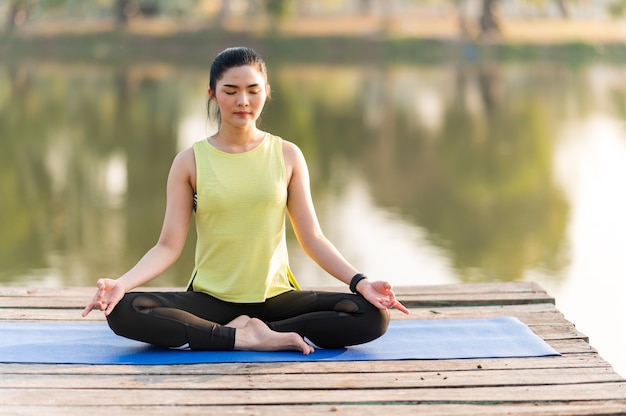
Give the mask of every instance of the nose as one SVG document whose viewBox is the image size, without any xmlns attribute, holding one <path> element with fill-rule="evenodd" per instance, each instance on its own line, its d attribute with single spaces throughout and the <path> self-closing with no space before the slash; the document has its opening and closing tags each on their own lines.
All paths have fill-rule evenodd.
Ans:
<svg viewBox="0 0 626 416">
<path fill-rule="evenodd" d="M 249 105 L 249 98 L 247 93 L 245 92 L 240 93 L 242 94 L 238 94 L 238 96 L 237 105 L 240 106 L 244 107 Z"/>
</svg>

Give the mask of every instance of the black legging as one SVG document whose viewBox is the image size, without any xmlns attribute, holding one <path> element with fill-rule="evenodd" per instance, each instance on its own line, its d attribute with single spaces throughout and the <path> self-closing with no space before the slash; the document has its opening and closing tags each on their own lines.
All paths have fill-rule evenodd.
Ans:
<svg viewBox="0 0 626 416">
<path fill-rule="evenodd" d="M 389 313 L 385 310 L 379 310 L 360 295 L 342 293 L 293 290 L 268 299 L 261 303 L 236 303 L 226 302 L 206 294 L 195 292 L 131 292 L 126 294 L 107 318 L 111 328 L 117 335 L 165 347 L 180 347 L 187 344 L 193 350 L 234 350 L 235 329 L 223 326 L 242 314 L 263 320 L 271 329 L 280 332 L 295 332 L 309 339 L 320 348 L 338 348 L 368 342 L 385 334 L 389 321 Z"/>
</svg>

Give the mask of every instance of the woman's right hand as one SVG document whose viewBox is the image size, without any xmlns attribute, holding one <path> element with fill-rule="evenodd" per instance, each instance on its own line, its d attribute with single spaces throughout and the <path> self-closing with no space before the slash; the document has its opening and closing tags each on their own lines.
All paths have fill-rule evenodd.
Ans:
<svg viewBox="0 0 626 416">
<path fill-rule="evenodd" d="M 394 292 L 393 292 L 391 284 L 385 281 L 378 281 L 370 282 L 364 278 L 357 286 L 357 289 L 360 294 L 372 304 L 380 309 L 385 309 L 396 308 L 401 312 L 408 315 L 410 313 L 408 309 L 397 300 Z"/>
<path fill-rule="evenodd" d="M 98 309 L 104 311 L 105 315 L 109 315 L 117 304 L 122 298 L 126 292 L 124 285 L 117 280 L 106 278 L 102 278 L 97 281 L 97 291 L 90 303 L 85 308 L 82 313 L 83 317 L 87 316 L 93 309 Z"/>
</svg>

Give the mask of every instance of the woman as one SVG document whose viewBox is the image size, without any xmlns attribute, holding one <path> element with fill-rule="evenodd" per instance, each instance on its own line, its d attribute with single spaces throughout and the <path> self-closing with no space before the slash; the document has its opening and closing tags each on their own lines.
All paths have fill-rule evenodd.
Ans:
<svg viewBox="0 0 626 416">
<path fill-rule="evenodd" d="M 384 334 L 389 322 L 388 309 L 392 307 L 409 313 L 396 299 L 389 283 L 382 281 L 371 282 L 348 263 L 322 233 L 311 200 L 308 170 L 304 157 L 296 145 L 258 129 L 256 123 L 270 94 L 265 63 L 259 55 L 248 47 L 228 48 L 215 58 L 211 68 L 209 90 L 209 112 L 216 107 L 219 119 L 219 132 L 176 155 L 167 180 L 167 203 L 163 227 L 158 241 L 133 268 L 117 279 L 98 279 L 96 293 L 81 315 L 85 316 L 95 308 L 103 310 L 113 331 L 122 336 L 170 348 L 187 348 L 199 350 L 296 350 L 308 355 L 315 350 L 304 338 L 322 348 L 336 348 L 368 342 Z M 285 216 L 287 212 L 298 240 L 306 253 L 330 274 L 350 286 L 353 293 L 316 292 L 299 290 L 289 268 L 285 236 Z M 186 292 L 128 292 L 153 279 L 174 263 L 181 253 L 193 211 L 196 215 L 197 239 L 195 267 Z"/>
</svg>

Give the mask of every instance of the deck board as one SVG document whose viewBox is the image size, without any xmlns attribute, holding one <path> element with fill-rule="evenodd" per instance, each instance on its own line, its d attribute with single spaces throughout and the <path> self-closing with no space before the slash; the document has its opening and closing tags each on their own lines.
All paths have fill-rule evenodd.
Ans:
<svg viewBox="0 0 626 416">
<path fill-rule="evenodd" d="M 85 414 L 164 415 L 178 414 L 199 415 L 305 415 L 310 414 L 379 415 L 383 412 L 399 416 L 419 414 L 426 415 L 626 415 L 626 382 L 590 345 L 586 336 L 556 308 L 554 299 L 537 284 L 524 282 L 397 287 L 398 298 L 411 308 L 411 315 L 406 316 L 394 311 L 391 319 L 448 319 L 516 316 L 562 355 L 558 357 L 485 359 L 333 362 L 191 364 L 181 365 L 142 365 L 0 364 L 0 414 L 21 415 L 81 415 Z M 101 314 L 93 313 L 87 318 L 80 318 L 80 312 L 93 293 L 93 288 L 38 288 L 0 287 L 0 321 L 64 322 L 105 321 Z M 177 290 L 173 288 L 152 288 L 149 290 Z"/>
<path fill-rule="evenodd" d="M 495 403 L 554 402 L 623 400 L 626 387 L 625 382 L 606 382 L 602 383 L 586 383 L 559 385 L 550 385 L 479 387 L 469 386 L 465 388 L 451 387 L 397 388 L 392 385 L 386 388 L 366 389 L 348 389 L 338 385 L 334 388 L 304 389 L 235 389 L 225 385 L 223 389 L 212 389 L 199 386 L 192 388 L 185 386 L 172 389 L 155 387 L 142 389 L 120 388 L 116 386 L 104 386 L 100 388 L 82 388 L 74 390 L 75 394 L 67 394 L 70 389 L 52 387 L 46 388 L 9 388 L 0 390 L 0 401 L 3 405 L 29 403 L 53 404 L 62 401 L 66 405 L 88 406 L 106 406 L 110 403 L 129 406 L 137 405 L 186 406 L 200 406 L 223 405 L 229 403 L 240 405 L 339 404 L 383 405 L 395 403 L 415 404 L 444 403 L 450 404 Z M 318 382 L 328 386 L 328 377 Z"/>
<path fill-rule="evenodd" d="M 137 415 L 170 416 L 174 414 L 194 415 L 218 415 L 222 416 L 237 415 L 274 416 L 288 416 L 314 414 L 318 415 L 367 416 L 381 416 L 380 406 L 349 405 L 270 405 L 250 406 L 172 406 L 168 407 L 150 406 L 127 406 L 111 405 L 99 408 L 92 406 L 22 406 L 18 408 L 10 407 L 11 415 L 18 416 L 42 414 L 89 415 L 97 416 L 124 415 L 133 416 Z M 384 405 L 384 411 L 395 416 L 414 416 L 418 414 L 424 416 L 496 416 L 509 415 L 532 416 L 558 416 L 622 415 L 626 402 L 613 401 L 600 406 L 595 402 L 578 401 L 565 404 L 553 404 L 535 403 L 507 405 L 509 404 L 467 405 L 433 404 L 417 406 L 403 405 Z M 7 408 L 0 405 L 0 413 Z"/>
</svg>

